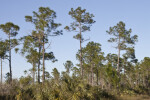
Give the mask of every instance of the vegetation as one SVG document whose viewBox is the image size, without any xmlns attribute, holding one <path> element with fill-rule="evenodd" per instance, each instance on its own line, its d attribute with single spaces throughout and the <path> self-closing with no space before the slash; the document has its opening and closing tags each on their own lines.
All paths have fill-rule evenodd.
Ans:
<svg viewBox="0 0 150 100">
<path fill-rule="evenodd" d="M 64 63 L 64 67 L 67 71 L 59 72 L 56 67 L 52 70 L 51 74 L 45 70 L 45 60 L 51 61 L 53 62 L 57 61 L 53 52 L 49 49 L 50 43 L 49 37 L 57 36 L 62 34 L 62 30 L 57 30 L 61 24 L 54 22 L 56 16 L 56 12 L 48 7 L 40 7 L 38 12 L 33 11 L 33 16 L 25 16 L 26 22 L 30 22 L 34 25 L 34 29 L 30 35 L 24 36 L 18 39 L 10 38 L 17 36 L 20 27 L 10 22 L 0 25 L 1 30 L 8 35 L 8 39 L 4 40 L 0 40 L 0 48 L 1 70 L 0 98 L 0 99 L 5 100 L 122 100 L 124 96 L 128 97 L 133 96 L 142 95 L 138 97 L 149 100 L 150 90 L 150 57 L 145 57 L 141 62 L 136 59 L 134 46 L 138 39 L 138 36 L 136 35 L 131 36 L 132 31 L 127 29 L 124 22 L 120 21 L 116 26 L 112 27 L 106 32 L 113 37 L 108 40 L 108 42 L 116 43 L 118 45 L 114 48 L 118 49 L 117 54 L 107 54 L 101 49 L 102 45 L 93 41 L 89 41 L 85 47 L 82 47 L 82 43 L 87 40 L 83 38 L 82 34 L 86 31 L 90 31 L 90 28 L 93 23 L 95 23 L 94 19 L 94 15 L 79 7 L 76 9 L 71 8 L 69 15 L 75 20 L 70 26 L 66 26 L 65 29 L 69 31 L 74 31 L 78 33 L 73 38 L 80 40 L 80 48 L 77 53 L 76 57 L 80 64 L 73 64 L 73 61 L 68 60 Z M 11 62 L 11 50 L 15 47 L 15 51 L 23 55 L 32 66 L 31 69 L 24 71 L 26 75 L 21 77 L 18 79 L 12 79 Z M 10 71 L 6 74 L 5 81 L 6 82 L 2 82 L 2 60 L 9 60 L 9 65 Z M 16 47 L 20 44 L 19 48 Z M 124 51 L 121 54 L 120 51 Z M 39 73 L 43 72 L 42 75 Z M 135 97 L 131 97 L 132 99 Z"/>
</svg>

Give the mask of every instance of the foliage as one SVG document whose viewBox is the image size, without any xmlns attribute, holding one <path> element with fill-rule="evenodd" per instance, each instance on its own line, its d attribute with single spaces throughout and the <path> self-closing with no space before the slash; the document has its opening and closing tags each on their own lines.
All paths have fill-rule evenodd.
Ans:
<svg viewBox="0 0 150 100">
<path fill-rule="evenodd" d="M 90 12 L 86 12 L 86 9 L 81 9 L 83 8 L 79 7 L 75 9 L 71 8 L 71 11 L 69 11 L 69 15 L 74 19 L 74 23 L 73 21 L 70 26 L 66 26 L 65 29 L 69 31 L 73 31 L 77 32 L 77 35 L 76 35 L 72 37 L 80 41 L 80 62 L 81 74 L 80 74 L 83 78 L 83 63 L 82 48 L 82 43 L 85 41 L 82 35 L 83 32 L 90 31 L 90 27 L 91 27 L 94 22 L 95 24 L 95 21 L 93 19 L 94 15 L 89 13 Z"/>
<path fill-rule="evenodd" d="M 127 50 L 127 52 L 131 51 L 131 47 L 128 45 L 132 45 L 131 46 L 135 44 L 137 41 L 138 36 L 137 35 L 131 36 L 132 29 L 131 31 L 131 29 L 127 30 L 125 26 L 125 23 L 121 21 L 115 26 L 111 27 L 110 27 L 108 31 L 106 31 L 108 34 L 114 36 L 108 40 L 108 42 L 115 43 L 118 45 L 114 48 L 118 49 L 118 60 L 117 67 L 117 71 L 120 72 L 120 64 L 119 66 L 120 62 L 120 51 L 123 50 Z"/>
<path fill-rule="evenodd" d="M 62 30 L 57 30 L 61 23 L 55 23 L 56 16 L 56 12 L 48 7 L 40 7 L 38 12 L 33 11 L 33 16 L 25 16 L 26 22 L 30 22 L 35 26 L 30 35 L 24 36 L 19 39 L 15 39 L 15 37 L 18 33 L 20 27 L 10 22 L 0 25 L 0 29 L 8 35 L 8 39 L 0 41 L 0 58 L 4 60 L 8 59 L 9 63 L 10 71 L 6 74 L 5 79 L 5 84 L 4 82 L 0 84 L 0 100 L 64 100 L 121 100 L 123 96 L 130 95 L 130 96 L 145 95 L 150 95 L 150 57 L 145 57 L 142 61 L 138 61 L 136 57 L 135 50 L 134 46 L 137 41 L 138 36 L 136 35 L 131 36 L 132 29 L 127 30 L 124 22 L 120 21 L 116 26 L 110 28 L 107 33 L 113 37 L 107 41 L 117 44 L 115 48 L 118 49 L 118 54 L 110 54 L 112 53 L 105 54 L 102 50 L 102 45 L 93 41 L 88 42 L 84 48 L 81 44 L 87 40 L 83 38 L 82 33 L 89 31 L 93 23 L 96 23 L 93 19 L 94 15 L 79 7 L 76 9 L 71 8 L 71 11 L 69 11 L 69 15 L 73 18 L 74 22 L 72 22 L 70 26 L 66 26 L 65 29 L 69 31 L 73 31 L 78 33 L 73 37 L 80 41 L 80 48 L 77 53 L 76 57 L 81 63 L 73 64 L 72 60 L 67 60 L 63 65 L 66 70 L 61 72 L 57 68 L 53 68 L 51 74 L 48 70 L 44 71 L 47 66 L 45 64 L 45 60 L 53 62 L 57 61 L 53 52 L 49 48 L 50 45 L 49 40 L 49 36 L 55 36 L 62 35 Z M 11 62 L 11 51 L 14 47 L 15 51 L 21 53 L 26 59 L 27 63 L 29 63 L 33 66 L 28 70 L 23 71 L 26 74 L 18 79 L 12 79 Z M 39 75 L 41 71 L 43 71 L 43 75 Z M 126 52 L 120 53 L 123 49 Z M 41 64 L 44 67 L 40 68 Z M 42 83 L 40 81 L 42 76 Z M 15 48 L 19 45 L 19 48 Z"/>
</svg>

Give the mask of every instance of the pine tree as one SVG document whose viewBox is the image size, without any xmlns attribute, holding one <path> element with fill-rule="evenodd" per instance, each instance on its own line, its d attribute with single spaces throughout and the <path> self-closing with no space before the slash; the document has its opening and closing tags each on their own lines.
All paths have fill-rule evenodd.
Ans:
<svg viewBox="0 0 150 100">
<path fill-rule="evenodd" d="M 86 12 L 86 9 L 81 9 L 81 7 L 79 7 L 76 9 L 71 8 L 71 11 L 69 11 L 69 15 L 76 21 L 72 23 L 71 24 L 70 26 L 66 26 L 65 29 L 69 31 L 73 31 L 77 32 L 77 35 L 74 36 L 74 38 L 80 41 L 80 62 L 81 74 L 82 79 L 83 77 L 83 63 L 82 59 L 83 61 L 82 56 L 82 43 L 85 41 L 82 35 L 83 32 L 90 31 L 90 27 L 91 27 L 94 22 L 95 24 L 95 21 L 93 19 L 94 15 L 89 13 L 90 12 Z"/>
<path fill-rule="evenodd" d="M 5 41 L 8 43 L 9 51 L 9 57 L 8 55 L 9 59 L 8 57 L 9 62 L 10 74 L 10 82 L 12 82 L 12 72 L 11 59 L 11 49 L 15 47 L 17 44 L 18 46 L 18 41 L 15 39 L 11 39 L 11 37 L 14 37 L 18 34 L 19 28 L 20 30 L 19 26 L 16 25 L 11 22 L 7 22 L 6 24 L 2 24 L 0 25 L 0 29 L 1 29 L 5 32 L 8 37 L 8 41 Z"/>
<path fill-rule="evenodd" d="M 2 69 L 2 63 L 5 58 L 6 60 L 7 55 L 6 54 L 7 50 L 6 43 L 4 41 L 0 41 L 0 54 L 1 64 L 1 84 L 3 79 L 2 78 L 3 77 L 2 75 L 2 71 L 3 67 Z"/>
<path fill-rule="evenodd" d="M 132 29 L 131 31 L 131 29 L 127 30 L 126 31 L 125 22 L 124 24 L 121 20 L 116 26 L 112 27 L 110 27 L 108 31 L 106 31 L 108 34 L 114 36 L 108 40 L 108 42 L 115 43 L 118 45 L 114 48 L 118 49 L 118 55 L 117 70 L 119 74 L 120 71 L 120 51 L 122 50 L 126 50 L 128 47 L 128 45 L 134 45 L 137 40 L 138 35 L 137 37 L 137 35 L 131 36 Z"/>
<path fill-rule="evenodd" d="M 42 51 L 43 67 L 43 76 L 42 78 L 44 83 L 45 79 L 45 49 L 48 48 L 44 46 L 48 43 L 49 43 L 48 38 L 50 36 L 55 36 L 62 35 L 62 31 L 56 30 L 60 25 L 61 27 L 61 24 L 57 23 L 54 22 L 54 21 L 56 18 L 56 12 L 53 10 L 47 7 L 40 7 L 38 12 L 33 11 L 33 16 L 25 16 L 27 22 L 30 22 L 34 24 L 35 26 L 36 31 L 34 32 L 36 32 L 35 37 L 37 38 L 38 42 L 39 46 L 38 44 L 39 50 L 39 56 L 38 71 L 38 82 L 40 82 L 40 63 L 41 53 Z"/>
</svg>

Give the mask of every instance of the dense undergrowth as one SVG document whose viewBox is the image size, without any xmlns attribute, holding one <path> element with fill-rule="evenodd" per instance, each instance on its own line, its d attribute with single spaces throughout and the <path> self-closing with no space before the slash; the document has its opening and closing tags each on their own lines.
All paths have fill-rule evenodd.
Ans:
<svg viewBox="0 0 150 100">
<path fill-rule="evenodd" d="M 124 99 L 122 97 L 126 98 L 125 97 L 125 96 L 129 98 L 129 96 L 135 96 L 135 97 L 139 95 L 148 95 L 150 94 L 148 89 L 141 87 L 135 87 L 134 89 L 126 88 L 127 89 L 121 88 L 121 87 L 117 89 L 118 88 L 107 89 L 103 89 L 99 86 L 92 86 L 85 81 L 80 79 L 79 77 L 71 77 L 68 75 L 64 75 L 66 76 L 62 76 L 59 80 L 51 79 L 39 84 L 35 82 L 35 83 L 32 82 L 32 78 L 30 76 L 24 77 L 22 77 L 19 81 L 14 79 L 12 84 L 6 84 L 8 83 L 2 84 L 0 86 L 0 100 L 120 100 Z"/>
</svg>

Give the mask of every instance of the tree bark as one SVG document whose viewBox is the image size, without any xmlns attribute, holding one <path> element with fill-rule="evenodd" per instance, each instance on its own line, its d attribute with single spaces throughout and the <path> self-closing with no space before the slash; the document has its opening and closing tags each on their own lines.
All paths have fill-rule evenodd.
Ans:
<svg viewBox="0 0 150 100">
<path fill-rule="evenodd" d="M 11 62 L 11 45 L 10 36 L 10 32 L 9 34 L 9 62 L 10 74 L 10 84 L 12 81 L 12 75 Z"/>
<path fill-rule="evenodd" d="M 35 64 L 33 62 L 32 66 L 33 64 L 33 68 L 32 70 L 33 72 L 32 71 L 33 77 L 33 85 L 35 81 Z"/>
<path fill-rule="evenodd" d="M 91 84 L 93 87 L 93 76 L 94 78 L 93 71 L 93 65 L 91 63 Z"/>
<path fill-rule="evenodd" d="M 99 82 L 98 77 L 99 79 L 98 75 L 99 73 L 98 72 L 98 68 L 97 71 L 97 87 L 98 85 L 98 80 Z"/>
<path fill-rule="evenodd" d="M 81 76 L 83 79 L 83 72 L 82 59 L 82 40 L 81 27 L 81 23 L 79 23 L 80 25 L 79 29 L 80 31 L 80 62 L 81 72 Z"/>
<path fill-rule="evenodd" d="M 145 78 L 143 73 L 143 86 L 145 86 Z"/>
<path fill-rule="evenodd" d="M 38 83 L 40 83 L 40 67 L 41 61 L 40 63 L 41 55 L 41 49 L 40 38 L 39 41 L 39 49 L 38 60 L 39 58 L 38 65 Z"/>
<path fill-rule="evenodd" d="M 120 63 L 119 65 L 120 61 L 120 36 L 119 34 L 119 38 L 118 49 L 118 60 L 117 71 L 119 74 L 120 70 Z"/>
<path fill-rule="evenodd" d="M 45 80 L 45 46 L 44 35 L 43 38 L 43 83 Z"/>
</svg>

